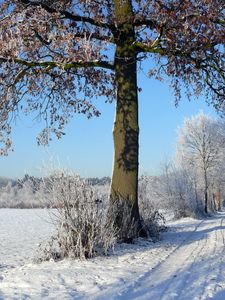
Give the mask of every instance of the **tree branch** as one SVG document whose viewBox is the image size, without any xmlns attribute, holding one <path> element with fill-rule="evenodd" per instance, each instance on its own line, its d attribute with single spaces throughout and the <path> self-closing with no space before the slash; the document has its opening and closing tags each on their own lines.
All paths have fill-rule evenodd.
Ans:
<svg viewBox="0 0 225 300">
<path fill-rule="evenodd" d="M 0 63 L 5 62 L 16 63 L 30 68 L 35 67 L 45 67 L 45 68 L 49 67 L 53 68 L 57 67 L 62 69 L 67 70 L 74 68 L 79 68 L 96 67 L 103 68 L 111 70 L 114 70 L 114 65 L 106 61 L 100 61 L 96 60 L 87 62 L 80 61 L 74 62 L 69 62 L 65 63 L 50 61 L 37 61 L 39 62 L 32 61 L 28 61 L 18 58 L 8 58 L 0 57 Z"/>
<path fill-rule="evenodd" d="M 139 53 L 143 52 L 146 53 L 150 53 L 161 54 L 161 55 L 165 54 L 165 50 L 162 48 L 157 48 L 157 46 L 156 48 L 157 44 L 155 40 L 152 44 L 153 45 L 147 45 L 141 42 L 136 42 L 131 46 Z"/>
<path fill-rule="evenodd" d="M 140 20 L 136 20 L 133 24 L 135 27 L 146 26 L 150 28 L 151 29 L 157 29 L 158 27 L 158 23 L 155 21 L 147 19 L 144 19 Z"/>
<path fill-rule="evenodd" d="M 114 24 L 107 23 L 95 20 L 93 18 L 89 17 L 82 16 L 76 15 L 65 10 L 57 10 L 52 7 L 48 6 L 48 5 L 43 3 L 40 1 L 20 0 L 22 3 L 29 6 L 40 7 L 47 11 L 49 13 L 59 13 L 63 19 L 68 19 L 73 21 L 80 22 L 88 23 L 95 26 L 112 30 L 115 30 L 115 28 Z"/>
</svg>

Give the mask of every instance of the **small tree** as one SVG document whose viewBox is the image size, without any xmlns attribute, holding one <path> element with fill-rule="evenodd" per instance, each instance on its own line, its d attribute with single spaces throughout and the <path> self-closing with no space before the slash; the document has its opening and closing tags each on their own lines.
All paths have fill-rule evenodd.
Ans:
<svg viewBox="0 0 225 300">
<path fill-rule="evenodd" d="M 54 1 L 42 0 L 2 0 L 0 6 L 0 140 L 5 146 L 2 150 L 2 154 L 6 154 L 12 143 L 9 137 L 11 130 L 10 121 L 18 116 L 21 112 L 37 114 L 37 118 L 45 120 L 46 126 L 38 139 L 39 143 L 48 143 L 53 132 L 59 139 L 63 134 L 64 126 L 75 112 L 84 113 L 89 117 L 100 115 L 90 100 L 95 97 L 104 96 L 110 101 L 116 98 L 116 113 L 113 133 L 115 150 L 113 171 L 110 197 L 112 204 L 123 199 L 124 205 L 131 210 L 131 223 L 136 222 L 140 228 L 138 201 L 138 163 L 139 143 L 137 68 L 138 63 L 148 57 L 152 59 L 154 67 L 150 64 L 149 73 L 159 79 L 163 76 L 169 76 L 178 103 L 181 97 L 181 87 L 186 86 L 188 97 L 192 94 L 200 95 L 204 90 L 209 101 L 219 110 L 223 109 L 225 88 L 224 67 L 224 0 L 187 0 L 181 1 L 153 0 L 116 0 L 88 1 L 58 0 Z M 117 220 L 123 206 L 119 205 L 120 209 L 115 216 Z M 118 223 L 118 229 L 123 225 Z"/>
<path fill-rule="evenodd" d="M 222 161 L 222 154 L 225 148 L 225 133 L 222 128 L 219 122 L 216 121 L 210 117 L 202 113 L 184 121 L 183 126 L 179 129 L 178 144 L 178 151 L 181 158 L 189 167 L 194 168 L 200 171 L 200 178 L 202 179 L 204 187 L 204 191 L 205 213 L 209 212 L 208 211 L 208 193 L 210 182 L 209 178 L 211 173 Z"/>
</svg>

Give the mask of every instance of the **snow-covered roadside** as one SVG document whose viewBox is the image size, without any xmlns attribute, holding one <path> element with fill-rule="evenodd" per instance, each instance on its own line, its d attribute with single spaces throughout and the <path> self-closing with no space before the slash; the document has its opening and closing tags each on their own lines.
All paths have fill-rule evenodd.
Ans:
<svg viewBox="0 0 225 300">
<path fill-rule="evenodd" d="M 38 243 L 52 232 L 53 228 L 47 221 L 48 215 L 45 211 L 37 210 L 3 210 L 0 213 L 0 299 L 130 299 L 152 299 L 156 300 L 187 299 L 225 299 L 225 280 L 224 225 L 225 212 L 204 221 L 187 218 L 170 224 L 170 230 L 164 233 L 162 242 L 153 243 L 140 241 L 135 245 L 119 245 L 112 256 L 95 258 L 87 261 L 75 261 L 47 262 L 39 264 L 32 264 L 31 258 Z"/>
</svg>

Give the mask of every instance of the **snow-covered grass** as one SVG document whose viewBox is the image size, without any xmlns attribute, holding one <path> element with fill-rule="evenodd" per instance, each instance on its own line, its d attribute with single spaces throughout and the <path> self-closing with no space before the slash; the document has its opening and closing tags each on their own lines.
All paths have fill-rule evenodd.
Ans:
<svg viewBox="0 0 225 300">
<path fill-rule="evenodd" d="M 139 239 L 135 244 L 122 244 L 116 247 L 115 252 L 106 257 L 99 257 L 88 260 L 65 260 L 58 262 L 51 261 L 38 264 L 32 262 L 38 243 L 48 238 L 52 233 L 54 229 L 49 219 L 49 213 L 45 210 L 20 210 L 0 209 L 0 299 L 109 299 L 145 299 L 164 300 L 225 299 L 225 259 L 224 246 L 225 240 L 224 233 L 225 225 L 224 221 L 225 213 L 221 213 L 204 220 L 196 220 L 188 218 L 171 223 L 168 231 L 163 233 L 162 240 L 154 243 Z"/>
<path fill-rule="evenodd" d="M 54 228 L 53 223 L 50 217 L 48 210 L 40 209 L 0 209 L 0 269 L 2 270 L 19 266 L 23 265 L 32 261 L 35 254 L 34 251 L 38 248 L 38 244 L 48 239 L 50 234 L 54 233 Z"/>
</svg>

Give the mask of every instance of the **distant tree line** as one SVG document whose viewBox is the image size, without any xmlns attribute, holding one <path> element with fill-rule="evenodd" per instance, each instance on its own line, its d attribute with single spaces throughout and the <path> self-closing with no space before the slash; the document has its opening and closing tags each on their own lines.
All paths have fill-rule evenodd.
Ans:
<svg viewBox="0 0 225 300">
<path fill-rule="evenodd" d="M 51 187 L 51 176 L 42 178 L 29 175 L 30 174 L 25 174 L 23 178 L 16 180 L 4 177 L 0 177 L 0 208 L 40 208 L 49 207 L 50 205 L 46 199 L 46 195 L 50 193 Z M 110 177 L 96 178 L 88 178 L 87 181 L 90 185 L 103 187 L 101 186 L 109 185 L 110 181 Z"/>
</svg>

